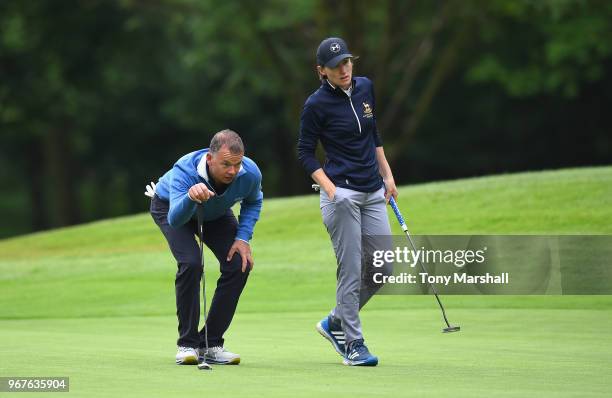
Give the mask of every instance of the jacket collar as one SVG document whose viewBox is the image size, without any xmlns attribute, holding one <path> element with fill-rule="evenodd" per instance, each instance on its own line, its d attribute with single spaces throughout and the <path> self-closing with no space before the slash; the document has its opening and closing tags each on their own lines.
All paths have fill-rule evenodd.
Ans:
<svg viewBox="0 0 612 398">
<path fill-rule="evenodd" d="M 346 95 L 342 89 L 338 86 L 333 85 L 328 79 L 323 79 L 322 86 L 324 89 L 332 92 L 337 93 L 344 95 Z M 353 92 L 354 92 L 356 84 L 356 80 L 352 77 L 352 85 L 351 85 Z"/>
</svg>

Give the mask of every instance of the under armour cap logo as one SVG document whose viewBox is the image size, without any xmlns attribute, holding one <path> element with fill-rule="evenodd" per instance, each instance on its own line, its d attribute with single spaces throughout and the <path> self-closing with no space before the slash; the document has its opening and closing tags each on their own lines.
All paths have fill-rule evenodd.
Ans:
<svg viewBox="0 0 612 398">
<path fill-rule="evenodd" d="M 339 52 L 340 50 L 340 44 L 338 43 L 332 43 L 330 47 L 330 50 L 335 53 Z"/>
</svg>

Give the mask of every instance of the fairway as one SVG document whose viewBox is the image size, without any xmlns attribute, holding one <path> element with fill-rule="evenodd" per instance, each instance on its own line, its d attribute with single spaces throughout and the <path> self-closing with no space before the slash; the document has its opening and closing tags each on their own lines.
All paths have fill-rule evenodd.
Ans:
<svg viewBox="0 0 612 398">
<path fill-rule="evenodd" d="M 0 241 L 0 376 L 70 376 L 70 396 L 88 397 L 253 396 L 279 397 L 348 396 L 527 397 L 608 397 L 612 370 L 612 296 L 443 296 L 451 323 L 461 324 L 461 333 L 441 334 L 443 324 L 433 296 L 376 296 L 362 313 L 366 343 L 381 360 L 377 368 L 351 368 L 341 365 L 341 359 L 314 328 L 334 303 L 335 261 L 329 240 L 320 219 L 317 195 L 292 198 L 265 200 L 261 219 L 256 228 L 252 247 L 256 263 L 225 341 L 228 348 L 242 355 L 240 366 L 215 366 L 212 372 L 198 371 L 196 367 L 174 365 L 177 320 L 174 314 L 174 275 L 176 267 L 164 241 L 148 213 Z M 612 234 L 612 167 L 516 174 L 401 187 L 399 202 L 412 234 Z M 214 286 L 219 266 L 207 250 L 206 255 L 208 287 Z M 394 219 L 390 219 L 395 233 L 401 233 Z"/>
</svg>

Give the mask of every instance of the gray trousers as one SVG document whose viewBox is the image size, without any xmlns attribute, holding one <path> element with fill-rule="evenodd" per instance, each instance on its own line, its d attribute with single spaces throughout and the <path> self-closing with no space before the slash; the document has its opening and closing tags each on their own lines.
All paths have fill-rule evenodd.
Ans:
<svg viewBox="0 0 612 398">
<path fill-rule="evenodd" d="M 392 273 L 389 265 L 382 268 L 374 268 L 371 261 L 366 260 L 371 257 L 371 251 L 375 249 L 387 250 L 387 247 L 363 247 L 363 242 L 369 242 L 361 239 L 367 235 L 385 237 L 376 241 L 390 247 L 391 233 L 387 214 L 383 188 L 375 192 L 367 193 L 337 187 L 334 200 L 330 200 L 325 191 L 321 190 L 320 203 L 323 220 L 331 239 L 337 259 L 337 275 L 336 306 L 331 312 L 332 316 L 341 320 L 342 327 L 346 335 L 346 343 L 363 338 L 359 316 L 359 311 L 382 285 L 371 284 L 373 272 L 381 272 L 387 275 Z"/>
</svg>

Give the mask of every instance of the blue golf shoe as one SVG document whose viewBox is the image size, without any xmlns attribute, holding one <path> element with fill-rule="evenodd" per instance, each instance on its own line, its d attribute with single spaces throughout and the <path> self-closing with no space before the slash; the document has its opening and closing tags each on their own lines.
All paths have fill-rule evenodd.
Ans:
<svg viewBox="0 0 612 398">
<path fill-rule="evenodd" d="M 316 326 L 317 331 L 325 338 L 332 343 L 334 348 L 337 353 L 344 357 L 345 353 L 345 336 L 344 332 L 341 327 L 341 323 L 338 321 L 331 320 L 331 316 L 327 316 L 320 321 Z"/>
<path fill-rule="evenodd" d="M 349 343 L 346 354 L 343 361 L 344 365 L 355 366 L 376 366 L 378 363 L 378 358 L 370 353 L 367 347 L 364 343 L 364 339 L 357 339 Z"/>
</svg>

